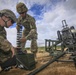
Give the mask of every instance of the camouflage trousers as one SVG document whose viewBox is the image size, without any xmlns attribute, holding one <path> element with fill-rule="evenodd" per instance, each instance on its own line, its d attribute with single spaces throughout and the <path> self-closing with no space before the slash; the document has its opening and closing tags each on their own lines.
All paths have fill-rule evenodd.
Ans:
<svg viewBox="0 0 76 75">
<path fill-rule="evenodd" d="M 26 32 L 28 31 L 24 30 L 22 36 L 23 37 L 26 39 L 26 41 L 20 45 L 22 45 L 22 48 L 25 48 L 25 46 L 28 39 L 29 40 L 31 41 L 31 52 L 36 53 L 38 49 L 37 42 L 37 33 L 35 29 L 33 29 L 27 34 Z"/>
</svg>

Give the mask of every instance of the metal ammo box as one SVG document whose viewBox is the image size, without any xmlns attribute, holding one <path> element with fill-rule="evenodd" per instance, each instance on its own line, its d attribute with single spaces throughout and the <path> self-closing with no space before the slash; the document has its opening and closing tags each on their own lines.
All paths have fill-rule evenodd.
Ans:
<svg viewBox="0 0 76 75">
<path fill-rule="evenodd" d="M 24 54 L 19 54 L 15 55 L 18 57 L 16 57 L 18 66 L 19 65 L 23 65 L 24 69 L 28 70 L 32 70 L 36 67 L 35 63 L 36 64 L 34 56 L 35 55 L 31 53 L 28 53 Z"/>
</svg>

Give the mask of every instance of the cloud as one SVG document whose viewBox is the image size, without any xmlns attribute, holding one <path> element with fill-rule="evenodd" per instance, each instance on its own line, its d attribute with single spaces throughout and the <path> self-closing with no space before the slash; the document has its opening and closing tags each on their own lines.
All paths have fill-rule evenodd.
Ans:
<svg viewBox="0 0 76 75">
<path fill-rule="evenodd" d="M 49 39 L 49 38 L 52 39 L 57 39 L 57 31 L 62 29 L 62 20 L 66 19 L 64 20 L 66 20 L 68 25 L 71 26 L 72 26 L 72 25 L 76 27 L 76 22 L 75 21 L 76 17 L 76 13 L 74 12 L 76 12 L 75 8 L 76 4 L 75 6 L 75 0 L 71 1 L 71 0 L 66 1 L 68 2 L 59 2 L 56 6 L 52 6 L 51 10 L 52 9 L 51 11 L 50 9 L 47 11 L 42 13 L 44 13 L 42 16 L 43 19 L 42 20 L 38 20 L 38 24 L 36 25 L 40 25 L 36 28 L 38 28 L 39 36 L 40 39 L 39 40 L 43 39 L 42 40 L 46 38 Z M 73 4 L 74 2 L 74 6 Z M 72 8 L 69 8 L 70 7 Z"/>
<path fill-rule="evenodd" d="M 12 45 L 16 47 L 16 42 L 17 36 L 17 32 L 16 28 L 5 28 L 7 32 L 7 37 L 8 41 L 12 43 Z"/>
<path fill-rule="evenodd" d="M 67 0 L 64 4 L 65 9 L 68 11 L 75 10 L 76 12 L 75 8 L 76 10 L 76 0 Z"/>
<path fill-rule="evenodd" d="M 76 28 L 76 20 L 75 22 L 76 18 L 76 0 L 7 0 L 9 1 L 4 0 L 0 0 L 0 9 L 3 9 L 8 8 L 15 12 L 16 16 L 20 16 L 19 15 L 16 10 L 16 4 L 19 2 L 24 2 L 28 8 L 29 9 L 28 14 L 29 14 L 35 17 L 36 21 L 36 23 L 38 34 L 38 43 L 39 47 L 40 45 L 44 45 L 45 39 L 57 39 L 57 30 L 61 30 L 62 28 L 62 20 L 66 19 L 64 20 L 66 20 L 68 25 L 70 26 L 74 25 Z M 8 33 L 8 36 L 7 36 L 10 42 L 12 42 L 12 43 L 15 47 L 16 43 L 16 29 L 14 28 L 10 29 L 12 28 L 8 29 L 6 29 Z M 38 13 L 33 12 L 35 11 L 30 10 L 35 4 L 38 5 L 43 6 L 42 10 L 41 8 L 40 11 L 41 11 L 39 15 L 36 14 Z M 33 9 L 37 11 L 35 12 L 39 11 L 37 9 Z M 30 43 L 29 41 L 28 44 Z M 12 36 L 11 34 L 12 32 Z M 10 37 L 11 35 L 11 39 Z"/>
</svg>

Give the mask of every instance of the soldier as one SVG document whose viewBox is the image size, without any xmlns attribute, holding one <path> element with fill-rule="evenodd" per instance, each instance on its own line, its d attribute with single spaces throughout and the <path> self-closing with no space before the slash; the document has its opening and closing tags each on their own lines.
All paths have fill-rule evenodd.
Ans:
<svg viewBox="0 0 76 75">
<path fill-rule="evenodd" d="M 8 28 L 13 25 L 12 24 L 16 22 L 16 17 L 15 14 L 11 10 L 8 9 L 4 9 L 0 11 L 0 72 L 6 68 L 10 66 L 15 65 L 16 64 L 16 61 L 14 59 L 15 59 L 15 51 L 14 48 L 11 43 L 7 40 L 6 36 L 8 35 L 6 34 L 6 30 L 4 29 L 4 27 Z M 14 61 L 13 61 L 14 60 Z"/>
<path fill-rule="evenodd" d="M 28 9 L 25 4 L 20 2 L 20 3 L 17 4 L 16 9 L 17 11 L 20 15 L 17 22 L 17 27 L 16 27 L 18 31 L 19 29 L 19 27 L 21 24 L 24 28 L 21 40 L 20 40 L 22 43 L 22 45 L 21 45 L 24 51 L 25 45 L 27 40 L 31 40 L 31 52 L 34 53 L 35 57 L 36 56 L 37 50 L 38 49 L 37 44 L 37 30 L 35 22 L 35 19 L 31 16 L 27 14 Z"/>
</svg>

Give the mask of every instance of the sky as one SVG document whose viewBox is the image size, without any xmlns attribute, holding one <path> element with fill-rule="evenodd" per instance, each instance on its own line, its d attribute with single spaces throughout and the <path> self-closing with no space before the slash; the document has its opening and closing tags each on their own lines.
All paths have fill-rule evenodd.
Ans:
<svg viewBox="0 0 76 75">
<path fill-rule="evenodd" d="M 28 12 L 27 13 L 34 17 L 36 19 L 36 23 L 38 35 L 38 41 L 37 39 L 38 45 L 39 46 L 45 46 L 45 39 L 47 39 L 56 40 L 57 38 L 57 31 L 62 29 L 62 20 L 66 20 L 66 21 L 68 25 L 69 26 L 73 26 L 71 25 L 75 26 L 76 29 L 76 20 L 75 22 L 76 18 L 76 0 L 0 0 L 0 10 L 5 9 L 11 9 L 16 15 L 17 18 L 19 15 L 16 10 L 16 7 L 17 3 L 22 2 L 25 4 L 26 4 L 27 8 L 28 8 Z M 13 46 L 16 46 L 16 40 L 17 34 L 16 36 L 17 32 L 15 27 L 16 25 L 15 23 L 13 26 L 7 29 L 6 27 L 7 35 L 7 39 L 11 42 Z M 27 41 L 26 47 L 30 46 L 30 41 Z"/>
</svg>

